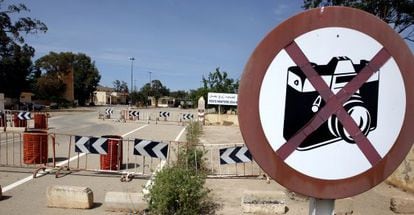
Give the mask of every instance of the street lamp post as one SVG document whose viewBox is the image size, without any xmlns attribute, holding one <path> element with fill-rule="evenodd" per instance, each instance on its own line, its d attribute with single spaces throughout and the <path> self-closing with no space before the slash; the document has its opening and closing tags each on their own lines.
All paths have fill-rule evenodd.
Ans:
<svg viewBox="0 0 414 215">
<path fill-rule="evenodd" d="M 147 72 L 149 73 L 149 78 L 150 88 L 152 85 L 151 80 L 151 76 L 152 72 L 151 71 Z"/>
<path fill-rule="evenodd" d="M 151 71 L 147 72 L 149 73 L 149 82 L 150 86 L 149 84 L 150 88 L 149 91 L 147 93 L 147 100 L 146 105 L 148 102 L 148 100 L 149 98 L 152 85 L 151 82 L 151 76 L 152 72 Z"/>
<path fill-rule="evenodd" d="M 131 60 L 131 83 L 130 88 L 131 86 L 130 92 L 134 91 L 133 90 L 133 61 L 136 59 L 134 57 L 130 57 L 129 60 Z"/>
</svg>

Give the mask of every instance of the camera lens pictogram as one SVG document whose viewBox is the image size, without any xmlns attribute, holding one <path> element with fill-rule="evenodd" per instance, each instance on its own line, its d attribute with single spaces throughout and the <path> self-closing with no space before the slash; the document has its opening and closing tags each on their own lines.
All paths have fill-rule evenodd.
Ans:
<svg viewBox="0 0 414 215">
<path fill-rule="evenodd" d="M 287 141 L 291 138 L 314 117 L 325 104 L 319 92 L 313 86 L 310 80 L 299 66 L 293 66 L 288 68 L 285 105 L 284 136 Z M 357 124 L 363 135 L 367 136 L 370 131 L 376 129 L 378 102 L 379 72 L 376 71 L 352 96 L 343 106 L 344 108 Z M 312 67 L 325 82 L 334 94 L 338 93 L 342 89 L 370 63 L 366 60 L 360 60 L 360 63 L 354 64 L 350 58 L 341 56 L 333 57 L 326 65 L 320 65 L 310 62 Z M 317 129 L 307 136 L 307 137 L 297 148 L 297 150 L 309 150 L 342 140 L 344 140 L 350 143 L 355 143 L 354 138 L 346 130 L 336 115 L 333 115 Z"/>
</svg>

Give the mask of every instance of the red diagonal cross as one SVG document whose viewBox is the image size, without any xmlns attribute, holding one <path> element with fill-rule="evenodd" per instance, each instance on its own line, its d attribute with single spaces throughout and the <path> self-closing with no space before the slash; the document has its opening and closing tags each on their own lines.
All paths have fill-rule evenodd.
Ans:
<svg viewBox="0 0 414 215">
<path fill-rule="evenodd" d="M 342 106 L 368 79 L 372 76 L 371 75 L 380 69 L 391 56 L 383 47 L 364 68 L 344 87 L 335 95 L 330 88 L 314 69 L 307 58 L 297 44 L 294 41 L 285 48 L 288 54 L 291 58 L 301 69 L 313 86 L 319 93 L 326 103 L 314 117 L 301 129 L 275 152 L 284 160 L 306 139 L 306 137 L 319 128 L 331 115 L 335 114 L 346 130 L 354 140 L 359 148 L 371 164 L 373 166 L 381 160 L 381 157 L 365 135 L 361 131 L 353 119 Z"/>
</svg>

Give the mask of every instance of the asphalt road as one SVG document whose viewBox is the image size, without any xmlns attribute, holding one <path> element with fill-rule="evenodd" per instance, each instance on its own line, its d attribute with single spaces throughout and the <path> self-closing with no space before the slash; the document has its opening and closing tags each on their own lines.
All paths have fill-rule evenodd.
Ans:
<svg viewBox="0 0 414 215">
<path fill-rule="evenodd" d="M 124 171 L 131 171 L 146 175 L 134 179 L 130 182 L 120 182 L 120 175 L 114 174 L 106 174 L 90 171 L 74 171 L 70 174 L 57 178 L 52 174 L 47 174 L 32 180 L 33 166 L 9 167 L 13 164 L 20 166 L 20 157 L 21 137 L 17 132 L 10 141 L 6 141 L 4 134 L 0 133 L 0 184 L 3 189 L 3 198 L 0 202 L 0 214 L 99 214 L 118 214 L 105 211 L 104 201 L 105 193 L 109 191 L 128 192 L 142 192 L 143 188 L 148 181 L 150 173 L 155 170 L 160 162 L 156 159 L 145 159 L 132 155 L 132 140 L 136 138 L 159 141 L 184 141 L 187 133 L 183 132 L 184 126 L 176 122 L 160 122 L 156 124 L 152 122 L 133 122 L 122 123 L 112 119 L 108 120 L 98 119 L 98 111 L 104 111 L 102 109 L 92 111 L 51 113 L 49 133 L 56 134 L 56 156 L 58 165 L 65 165 L 67 159 L 71 158 L 70 166 L 76 169 L 79 160 L 79 168 L 99 169 L 99 155 L 83 155 L 78 159 L 72 144 L 69 148 L 71 134 L 73 142 L 73 135 L 89 136 L 116 135 L 123 136 L 125 140 L 123 154 Z M 216 214 L 230 215 L 237 215 L 243 213 L 239 203 L 245 191 L 281 191 L 289 193 L 286 189 L 272 180 L 268 182 L 262 178 L 247 178 L 225 179 L 216 178 L 207 180 L 206 184 L 208 188 L 212 190 L 211 195 L 220 206 Z M 382 183 L 369 191 L 346 200 L 335 200 L 335 210 L 340 212 L 349 209 L 349 201 L 352 205 L 353 214 L 376 215 L 383 215 L 394 214 L 390 209 L 390 197 L 399 196 L 413 199 L 413 194 L 407 193 L 386 184 Z M 83 210 L 46 208 L 46 188 L 51 185 L 66 185 L 85 186 L 91 188 L 94 193 L 94 208 L 90 210 Z M 205 126 L 201 139 L 204 149 L 209 150 L 208 159 L 218 161 L 218 148 L 243 144 L 239 128 L 235 126 Z M 253 163 L 234 165 L 217 165 L 211 166 L 217 173 L 226 174 L 243 173 L 257 175 L 260 169 Z M 289 208 L 288 214 L 298 215 L 308 213 L 309 202 L 307 197 L 293 198 L 287 196 L 284 200 Z M 8 164 L 6 167 L 6 154 L 8 159 Z M 115 112 L 118 113 L 120 108 L 116 108 Z"/>
<path fill-rule="evenodd" d="M 0 159 L 2 166 L 0 170 L 0 184 L 3 190 L 3 198 L 0 202 L 0 214 L 105 214 L 103 204 L 106 191 L 132 192 L 141 192 L 149 177 L 136 178 L 130 182 L 121 182 L 119 174 L 106 174 L 90 171 L 74 171 L 70 174 L 57 178 L 52 174 L 45 174 L 33 180 L 31 176 L 35 167 L 21 164 L 21 137 L 18 133 L 20 129 L 10 129 L 17 132 L 11 140 L 6 142 L 4 133 L 0 142 Z M 147 176 L 156 169 L 159 163 L 158 159 L 147 159 L 144 164 L 142 157 L 132 155 L 134 138 L 164 142 L 185 140 L 185 127 L 179 123 L 163 123 L 129 122 L 125 123 L 119 122 L 115 119 L 98 120 L 98 109 L 79 112 L 59 112 L 51 113 L 49 120 L 49 159 L 52 155 L 51 150 L 52 145 L 51 136 L 56 135 L 56 155 L 57 165 L 63 166 L 67 164 L 67 159 L 70 158 L 69 166 L 75 170 L 76 168 L 92 170 L 99 169 L 99 155 L 91 154 L 78 156 L 74 151 L 74 135 L 99 137 L 105 135 L 117 135 L 124 137 L 124 149 L 123 167 L 128 169 L 123 171 L 131 171 L 143 173 Z M 46 188 L 51 185 L 70 185 L 90 187 L 94 193 L 95 207 L 91 210 L 78 210 L 46 208 Z M 115 108 L 115 113 L 119 112 L 119 108 Z M 8 167 L 13 165 L 24 167 Z M 8 166 L 5 166 L 6 156 Z"/>
</svg>

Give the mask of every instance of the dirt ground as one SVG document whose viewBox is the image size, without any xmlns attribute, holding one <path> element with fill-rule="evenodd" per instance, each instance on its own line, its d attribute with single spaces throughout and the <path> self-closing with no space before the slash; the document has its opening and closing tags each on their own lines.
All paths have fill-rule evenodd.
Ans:
<svg viewBox="0 0 414 215">
<path fill-rule="evenodd" d="M 305 196 L 293 198 L 292 194 L 279 184 L 272 180 L 269 183 L 261 177 L 256 178 L 230 179 L 208 179 L 206 184 L 208 188 L 212 190 L 212 195 L 215 201 L 221 204 L 217 214 L 230 215 L 242 214 L 241 201 L 244 191 L 282 191 L 286 193 L 285 199 L 280 199 L 285 201 L 288 211 L 286 214 L 307 214 L 309 209 L 309 199 Z M 354 214 L 375 215 L 382 215 L 395 214 L 390 209 L 390 198 L 400 196 L 414 198 L 414 194 L 405 192 L 383 182 L 369 191 L 348 199 L 335 201 L 335 212 L 349 212 L 350 208 Z M 201 143 L 208 144 L 239 143 L 243 142 L 239 127 L 235 126 L 205 126 L 203 129 L 203 134 L 201 138 Z"/>
</svg>

